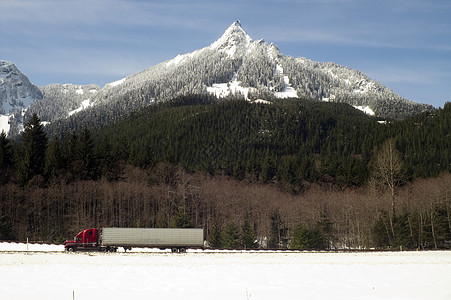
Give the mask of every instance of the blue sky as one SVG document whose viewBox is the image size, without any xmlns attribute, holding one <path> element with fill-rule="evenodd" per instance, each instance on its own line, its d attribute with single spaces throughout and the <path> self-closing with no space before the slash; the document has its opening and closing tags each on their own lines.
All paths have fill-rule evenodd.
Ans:
<svg viewBox="0 0 451 300">
<path fill-rule="evenodd" d="M 279 46 L 280 53 L 297 57 L 305 57 L 317 61 L 330 61 L 356 69 L 387 86 L 405 98 L 439 107 L 451 99 L 451 0 L 308 0 L 252 1 L 240 0 L 216 1 L 192 0 L 188 1 L 174 0 L 156 1 L 132 0 L 0 0 L 0 59 L 12 61 L 27 75 L 32 83 L 40 86 L 53 83 L 96 84 L 101 86 L 174 57 L 207 46 L 220 37 L 235 20 L 240 20 L 243 28 L 254 39 L 262 38 Z"/>
</svg>

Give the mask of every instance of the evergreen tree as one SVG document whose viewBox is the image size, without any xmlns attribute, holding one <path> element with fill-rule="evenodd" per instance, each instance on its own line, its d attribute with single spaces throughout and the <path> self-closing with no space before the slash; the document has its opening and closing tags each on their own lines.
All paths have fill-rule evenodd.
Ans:
<svg viewBox="0 0 451 300">
<path fill-rule="evenodd" d="M 77 136 L 76 132 L 71 132 L 68 144 L 68 149 L 69 161 L 72 162 L 77 159 L 77 146 L 78 134 Z"/>
<path fill-rule="evenodd" d="M 46 134 L 43 129 L 43 125 L 41 124 L 40 120 L 36 114 L 33 114 L 30 120 L 25 124 L 23 132 L 21 136 L 22 140 L 22 150 L 23 150 L 20 167 L 21 184 L 26 184 L 32 178 L 37 175 L 43 175 L 45 162 L 45 154 L 48 140 Z"/>
<path fill-rule="evenodd" d="M 114 159 L 112 153 L 112 146 L 110 142 L 110 140 L 108 136 L 104 136 L 100 143 L 97 143 L 97 150 L 96 152 L 99 158 L 98 161 L 99 162 L 101 171 L 101 175 L 105 177 L 109 180 L 113 179 L 111 177 L 111 173 L 114 168 Z"/>
<path fill-rule="evenodd" d="M 255 235 L 254 230 L 248 220 L 246 220 L 243 224 L 241 230 L 240 243 L 243 248 L 248 249 L 257 248 L 256 238 Z"/>
<path fill-rule="evenodd" d="M 172 223 L 172 227 L 177 228 L 192 228 L 193 226 L 189 215 L 186 211 L 186 206 L 184 205 L 180 205 L 176 214 L 174 215 Z"/>
<path fill-rule="evenodd" d="M 222 232 L 221 227 L 216 220 L 213 224 L 208 240 L 211 247 L 216 248 L 220 247 L 223 245 L 222 238 Z"/>
<path fill-rule="evenodd" d="M 9 178 L 9 171 L 12 167 L 13 160 L 12 157 L 12 151 L 10 142 L 6 135 L 6 134 L 3 130 L 0 134 L 0 184 L 7 182 Z"/>
<path fill-rule="evenodd" d="M 269 247 L 271 248 L 275 248 L 286 247 L 287 235 L 288 228 L 285 225 L 279 212 L 275 212 L 271 215 L 270 220 L 270 230 Z"/>
<path fill-rule="evenodd" d="M 273 158 L 269 156 L 269 151 L 268 149 L 265 157 L 262 163 L 261 170 L 262 174 L 261 172 L 262 179 L 264 183 L 272 182 L 275 177 L 277 168 Z"/>
<path fill-rule="evenodd" d="M 235 223 L 231 222 L 226 226 L 223 237 L 223 245 L 221 245 L 225 248 L 238 248 L 240 244 L 240 232 L 239 228 Z"/>
<path fill-rule="evenodd" d="M 49 144 L 46 151 L 44 173 L 46 178 L 50 181 L 57 176 L 58 171 L 63 168 L 63 162 L 61 146 L 59 139 L 56 137 L 54 137 Z"/>
<path fill-rule="evenodd" d="M 295 249 L 326 249 L 326 241 L 323 235 L 318 227 L 312 229 L 304 225 L 300 225 L 294 232 L 293 237 L 290 244 L 290 248 Z"/>
<path fill-rule="evenodd" d="M 92 179 L 96 179 L 98 174 L 96 157 L 94 149 L 94 142 L 92 138 L 91 133 L 89 129 L 85 128 L 76 139 L 75 152 L 75 160 L 73 163 L 73 168 L 76 177 L 83 180 Z"/>
</svg>

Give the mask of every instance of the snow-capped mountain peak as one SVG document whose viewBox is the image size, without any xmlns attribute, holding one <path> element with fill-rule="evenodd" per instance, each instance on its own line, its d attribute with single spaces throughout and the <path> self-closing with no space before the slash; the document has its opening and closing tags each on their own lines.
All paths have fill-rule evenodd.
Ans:
<svg viewBox="0 0 451 300">
<path fill-rule="evenodd" d="M 79 87 L 49 86 L 41 88 L 45 100 L 35 101 L 26 114 L 35 112 L 45 121 L 65 120 L 70 113 L 70 127 L 76 122 L 84 124 L 104 124 L 115 121 L 119 117 L 148 105 L 190 95 L 211 96 L 219 98 L 244 99 L 266 103 L 279 98 L 301 98 L 322 101 L 341 102 L 346 103 L 378 117 L 386 117 L 403 118 L 419 112 L 432 109 L 432 107 L 406 100 L 381 84 L 358 71 L 333 63 L 315 62 L 304 57 L 296 58 L 281 54 L 277 46 L 262 39 L 255 40 L 246 33 L 239 21 L 234 21 L 219 38 L 208 46 L 183 54 L 107 85 L 103 88 L 97 87 Z"/>
<path fill-rule="evenodd" d="M 230 25 L 221 37 L 209 47 L 213 50 L 218 50 L 226 53 L 229 57 L 233 57 L 237 54 L 241 54 L 246 52 L 250 44 L 253 40 L 244 30 L 241 26 L 240 21 L 236 21 L 231 25 Z"/>
<path fill-rule="evenodd" d="M 368 107 L 376 116 L 389 117 L 404 117 L 420 111 L 432 109 L 431 107 L 406 100 L 389 89 L 358 71 L 333 63 L 314 62 L 306 58 L 295 58 L 281 54 L 277 46 L 262 39 L 255 40 L 247 34 L 239 21 L 234 21 L 218 39 L 208 46 L 188 53 L 179 55 L 172 59 L 130 76 L 121 84 L 104 91 L 104 95 L 92 100 L 93 104 L 100 101 L 111 104 L 132 97 L 135 101 L 128 101 L 129 110 L 136 105 L 141 106 L 156 102 L 169 100 L 179 96 L 211 94 L 219 98 L 240 97 L 252 101 L 256 99 L 295 98 L 305 98 L 318 100 L 327 99 L 331 101 L 344 102 L 356 107 Z"/>
</svg>

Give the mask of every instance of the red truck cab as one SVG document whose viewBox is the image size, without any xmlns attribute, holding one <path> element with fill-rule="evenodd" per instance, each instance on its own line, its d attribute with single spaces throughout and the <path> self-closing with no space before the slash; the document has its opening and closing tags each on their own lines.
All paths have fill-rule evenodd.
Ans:
<svg viewBox="0 0 451 300">
<path fill-rule="evenodd" d="M 98 248 L 98 230 L 95 228 L 90 228 L 92 229 L 87 229 L 80 232 L 75 236 L 73 241 L 65 241 L 64 246 L 66 251 L 87 250 L 97 250 Z"/>
</svg>

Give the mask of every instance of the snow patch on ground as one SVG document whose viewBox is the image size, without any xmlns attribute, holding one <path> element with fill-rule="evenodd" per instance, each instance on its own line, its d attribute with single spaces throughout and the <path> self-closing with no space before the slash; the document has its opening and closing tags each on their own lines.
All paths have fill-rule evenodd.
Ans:
<svg viewBox="0 0 451 300">
<path fill-rule="evenodd" d="M 64 251 L 64 246 L 62 245 L 49 244 L 25 243 L 9 243 L 3 242 L 5 243 L 0 243 L 0 251 L 13 251 L 22 252 L 31 251 L 29 252 L 36 251 L 52 252 L 57 251 Z"/>
<path fill-rule="evenodd" d="M 289 84 L 289 80 L 288 76 L 284 76 L 284 87 L 282 91 L 283 92 L 276 92 L 275 95 L 278 98 L 297 98 L 298 96 L 296 90 Z"/>
<path fill-rule="evenodd" d="M 245 98 L 245 99 L 249 100 L 248 96 L 249 92 L 255 90 L 254 88 L 246 87 L 242 87 L 241 85 L 241 81 L 237 81 L 237 75 L 235 74 L 230 82 L 226 83 L 213 84 L 211 87 L 207 87 L 207 92 L 208 92 L 214 95 L 218 98 L 223 98 L 228 96 L 232 94 L 236 94 L 241 93 Z"/>
<path fill-rule="evenodd" d="M 285 75 L 283 78 L 284 78 L 284 87 L 282 91 L 281 92 L 277 92 L 276 91 L 275 96 L 280 99 L 289 98 L 297 98 L 298 96 L 296 91 L 291 85 L 289 82 L 289 77 Z M 276 68 L 276 72 L 280 74 L 278 75 L 283 75 L 283 68 L 281 65 L 277 65 Z"/>
<path fill-rule="evenodd" d="M 241 87 L 241 81 L 237 81 L 237 76 L 235 73 L 231 81 L 227 83 L 222 83 L 214 84 L 210 87 L 207 87 L 207 92 L 208 92 L 214 95 L 218 98 L 223 98 L 231 95 L 240 93 L 244 96 L 246 100 L 250 100 L 248 96 L 250 92 L 254 92 L 256 88 L 248 87 Z M 284 75 L 284 89 L 280 92 L 274 92 L 274 94 L 278 99 L 285 98 L 297 98 L 298 96 L 296 91 L 289 82 L 289 77 Z M 276 72 L 283 76 L 283 69 L 281 65 L 277 65 Z"/>
<path fill-rule="evenodd" d="M 451 275 L 451 252 L 391 252 L 357 253 L 281 252 L 254 252 L 250 251 L 216 252 L 193 251 L 184 254 L 160 253 L 118 253 L 78 252 L 72 253 L 58 252 L 13 252 L 9 250 L 0 254 L 0 299 L 20 300 L 25 299 L 41 300 L 46 299 L 213 299 L 300 299 L 324 299 L 450 299 L 451 293 L 449 282 Z"/>
<path fill-rule="evenodd" d="M 375 112 L 370 108 L 367 106 L 354 106 L 354 108 L 355 108 L 362 111 L 368 115 L 373 116 L 375 116 Z"/>
<path fill-rule="evenodd" d="M 178 55 L 173 59 L 167 62 L 166 66 L 177 65 L 181 62 L 183 61 L 184 57 L 185 56 L 178 54 L 180 55 Z"/>
<path fill-rule="evenodd" d="M 7 134 L 9 131 L 10 130 L 9 117 L 8 115 L 0 115 L 0 134 L 3 131 Z"/>
<path fill-rule="evenodd" d="M 198 50 L 185 54 L 181 55 L 179 54 L 174 58 L 166 62 L 166 68 L 173 66 L 176 66 L 182 63 L 187 59 L 195 57 L 197 55 L 202 52 L 205 48 Z"/>
<path fill-rule="evenodd" d="M 253 101 L 253 103 L 268 104 L 272 104 L 272 102 L 267 100 L 261 99 L 257 99 Z"/>
<path fill-rule="evenodd" d="M 105 87 L 114 87 L 119 85 L 123 83 L 126 79 L 127 78 L 122 78 L 122 79 L 106 84 Z"/>
<path fill-rule="evenodd" d="M 335 95 L 332 94 L 328 97 L 322 97 L 322 101 L 325 102 L 334 102 L 336 98 Z"/>
<path fill-rule="evenodd" d="M 70 116 L 83 110 L 87 108 L 92 106 L 91 102 L 90 104 L 90 99 L 89 99 L 82 101 L 82 102 L 79 108 L 76 109 L 69 112 L 68 115 Z"/>
</svg>

